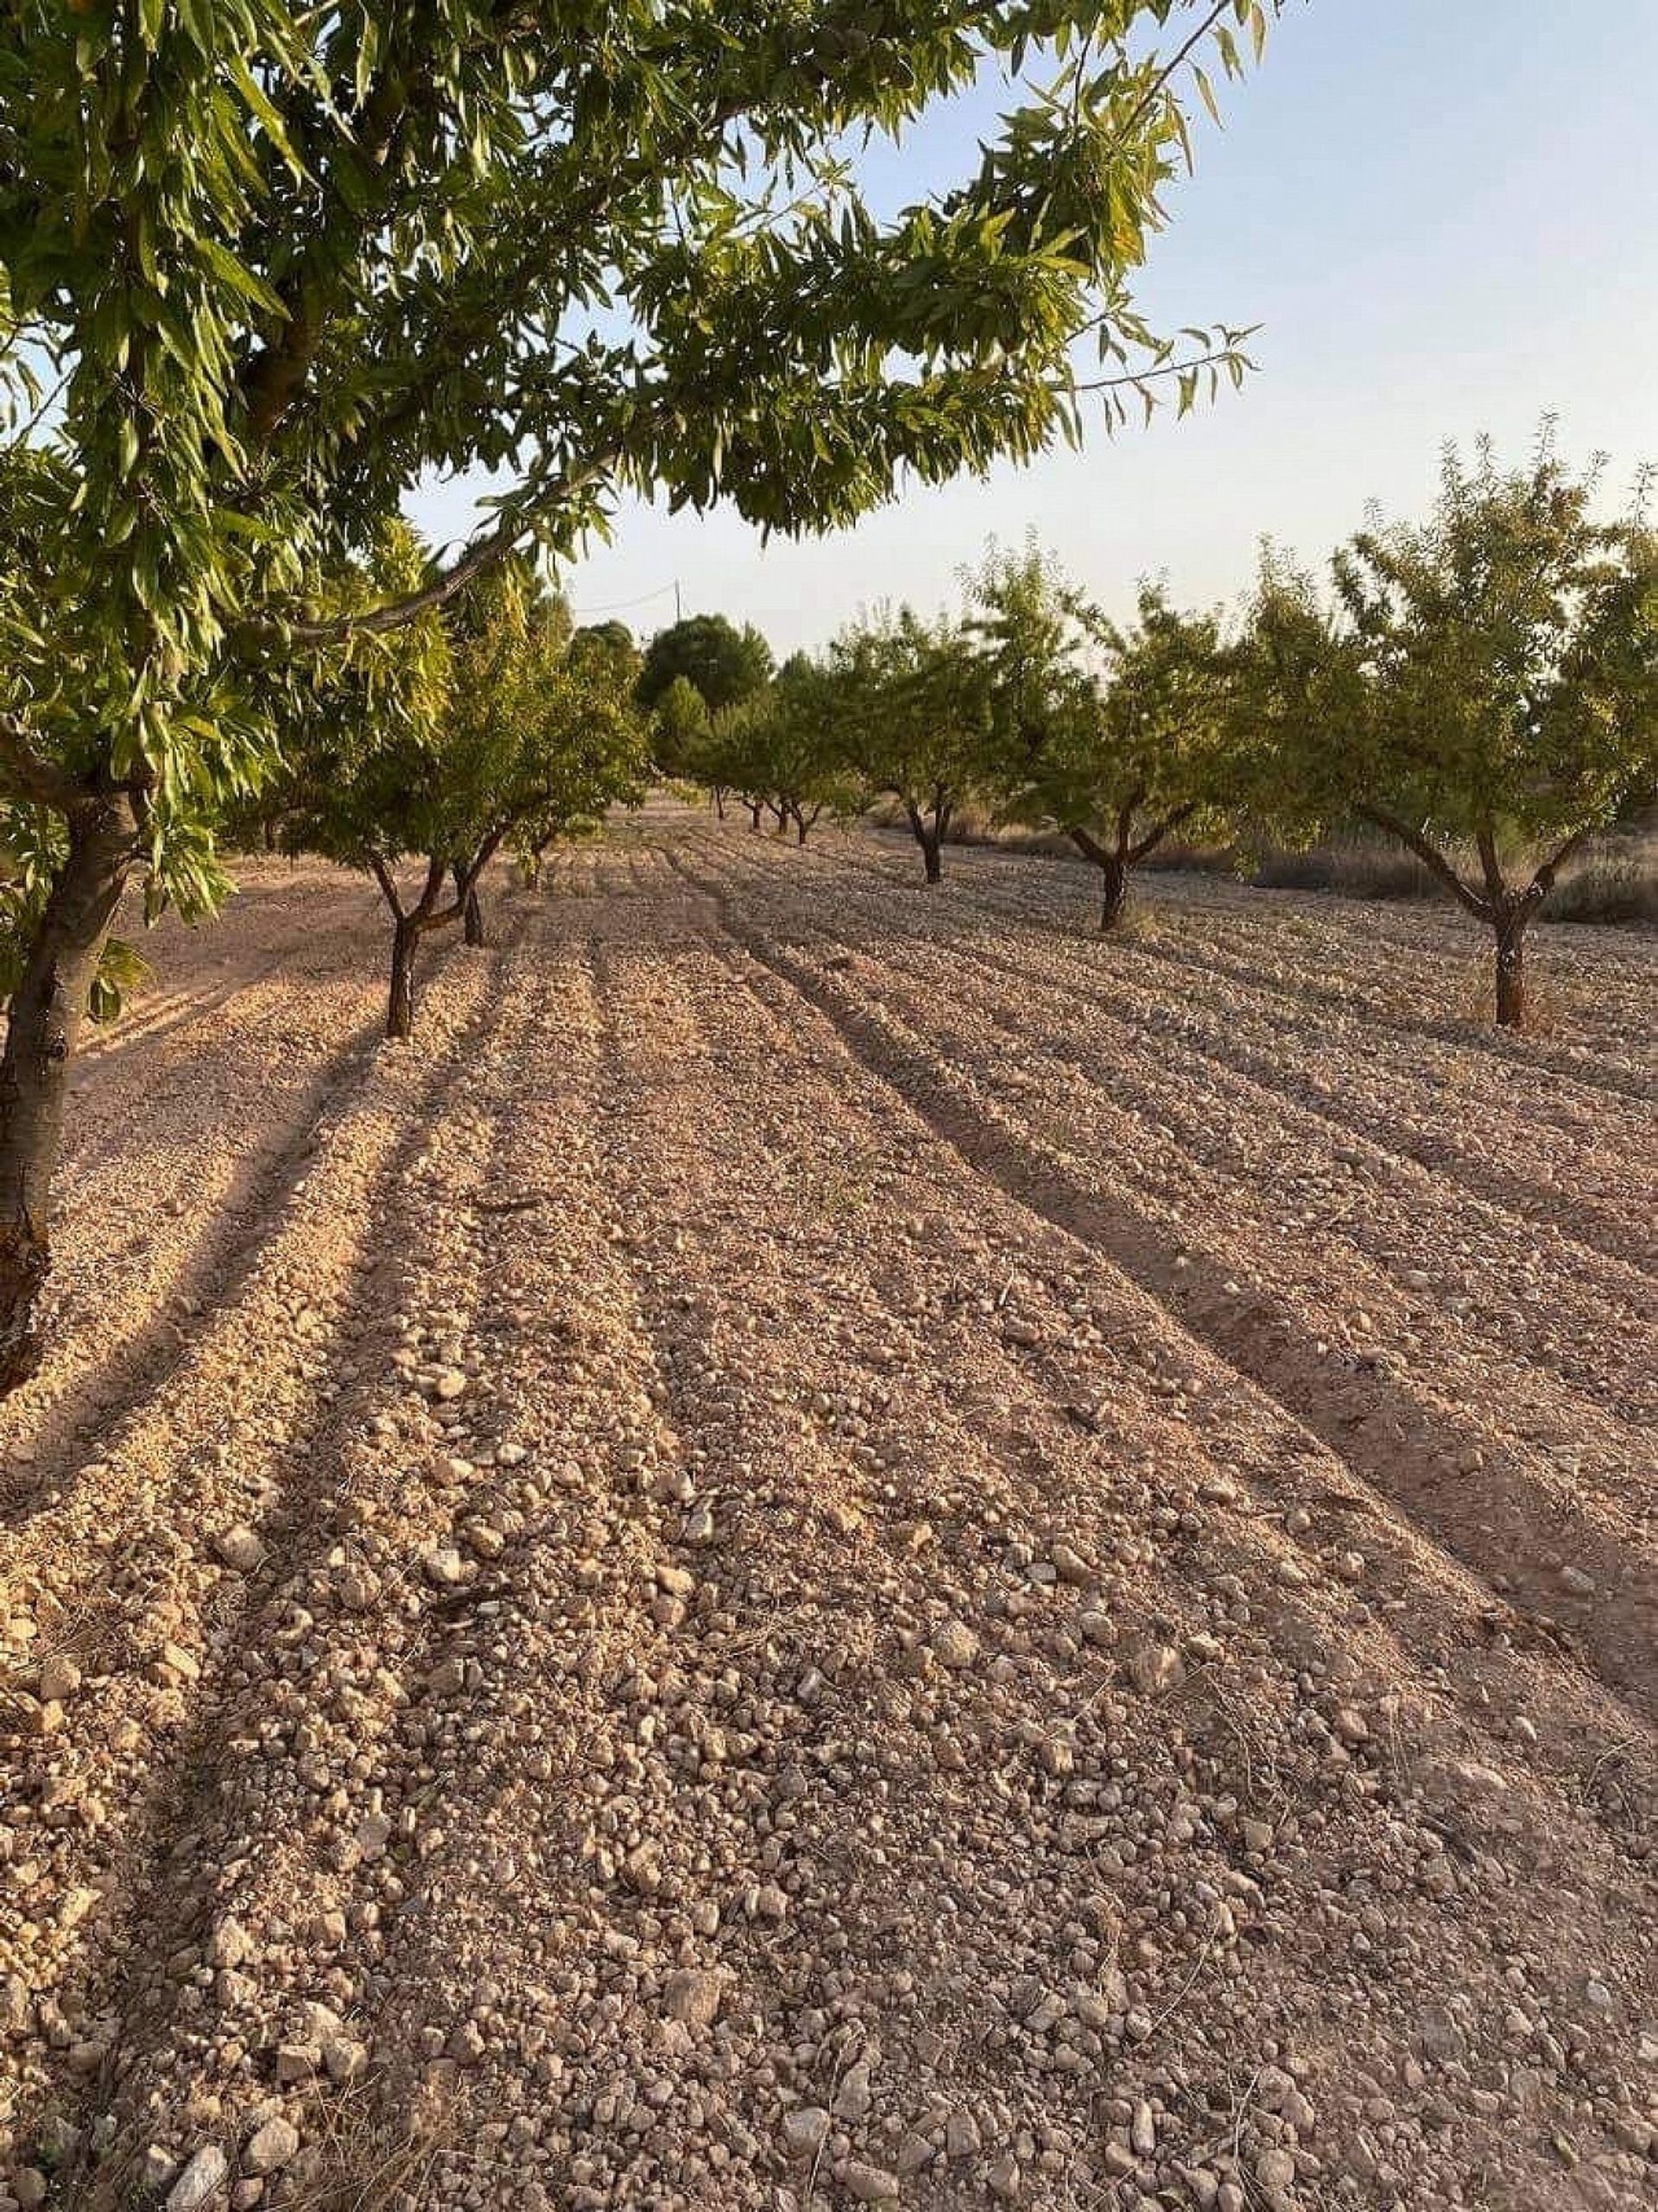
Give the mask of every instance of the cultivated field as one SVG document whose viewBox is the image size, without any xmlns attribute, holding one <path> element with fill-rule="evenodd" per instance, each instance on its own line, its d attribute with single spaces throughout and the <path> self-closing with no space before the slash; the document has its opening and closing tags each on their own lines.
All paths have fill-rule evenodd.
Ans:
<svg viewBox="0 0 1658 2212">
<path fill-rule="evenodd" d="M 802 851 L 663 806 L 599 846 L 559 854 L 535 892 L 490 878 L 494 948 L 435 961 L 411 1046 L 381 1045 L 383 918 L 372 888 L 315 865 L 257 864 L 222 927 L 159 935 L 159 983 L 78 1070 L 48 1366 L 7 1405 L 0 1700 L 0 2204 L 536 2207 L 553 2212 L 987 2207 L 1552 2212 L 1649 2204 L 1658 2150 L 1658 1973 L 1651 1905 L 1658 1577 L 1655 1520 L 1650 937 L 1539 927 L 1549 1026 L 1501 1037 L 1471 1019 L 1480 934 L 1451 916 L 1161 879 L 1123 941 L 1096 942 L 1083 871 L 956 852 L 933 892 L 907 844 L 827 835 Z"/>
</svg>

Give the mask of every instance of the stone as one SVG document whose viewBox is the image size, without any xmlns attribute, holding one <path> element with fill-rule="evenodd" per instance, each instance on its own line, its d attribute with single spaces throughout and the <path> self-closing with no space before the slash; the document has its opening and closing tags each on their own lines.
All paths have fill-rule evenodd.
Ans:
<svg viewBox="0 0 1658 2212">
<path fill-rule="evenodd" d="M 997 2159 L 987 2171 L 985 2177 L 986 2183 L 992 2196 L 999 2202 L 1016 2204 L 1022 2200 L 1022 2178 L 1020 2166 L 1013 2156 L 1009 2152 Z"/>
<path fill-rule="evenodd" d="M 198 2212 L 225 2187 L 230 2177 L 229 2161 L 224 2150 L 218 2144 L 207 2144 L 195 2152 L 171 2189 L 166 2200 L 166 2212 Z"/>
<path fill-rule="evenodd" d="M 822 2107 L 809 2105 L 797 2107 L 786 2114 L 782 2123 L 781 2133 L 784 2149 L 792 2158 L 808 2158 L 816 2154 L 826 2139 L 830 2125 L 830 2114 Z"/>
<path fill-rule="evenodd" d="M 870 2062 L 864 2059 L 850 2068 L 842 2081 L 833 2101 L 832 2110 L 836 2116 L 854 2121 L 866 2118 L 872 2105 L 871 2069 Z"/>
<path fill-rule="evenodd" d="M 862 2203 L 895 2202 L 900 2196 L 900 2183 L 896 2176 L 891 2172 L 859 2161 L 849 2161 L 841 2177 L 846 2192 L 854 2201 Z"/>
<path fill-rule="evenodd" d="M 1277 2146 L 1267 2146 L 1257 2154 L 1255 2163 L 1255 2177 L 1272 2203 L 1283 2203 L 1295 2180 L 1295 2160 L 1291 2153 Z"/>
<path fill-rule="evenodd" d="M 1129 1657 L 1129 1671 L 1136 1687 L 1145 1695 L 1161 1696 L 1179 1688 L 1185 1680 L 1186 1668 L 1180 1651 L 1173 1646 L 1148 1640 L 1136 1645 Z"/>
<path fill-rule="evenodd" d="M 226 1914 L 216 1924 L 207 1950 L 208 1962 L 217 1968 L 235 1968 L 253 1955 L 255 1946 L 247 1930 L 234 1916 Z"/>
<path fill-rule="evenodd" d="M 310 2079 L 320 2069 L 322 2060 L 320 2044 L 309 2042 L 293 2042 L 279 2045 L 275 2056 L 275 2076 L 278 2082 L 286 2084 Z"/>
<path fill-rule="evenodd" d="M 1092 1571 L 1085 1559 L 1070 1546 L 1063 1543 L 1057 1543 L 1052 1548 L 1051 1559 L 1060 1580 L 1073 1586 L 1085 1586 L 1093 1579 Z"/>
<path fill-rule="evenodd" d="M 1580 1598 L 1591 1598 L 1596 1594 L 1597 1586 L 1592 1577 L 1580 1569 L 1569 1564 L 1560 1569 L 1560 1580 L 1563 1588 L 1571 1595 Z"/>
<path fill-rule="evenodd" d="M 725 1993 L 725 1977 L 718 1971 L 690 1968 L 678 1970 L 668 1975 L 664 1992 L 664 2006 L 669 2019 L 696 2025 L 709 2025 L 718 2013 Z"/>
<path fill-rule="evenodd" d="M 42 1663 L 39 1681 L 39 1695 L 42 1702 L 60 1704 L 73 1696 L 80 1687 L 83 1679 L 79 1667 L 70 1655 L 60 1653 L 50 1657 Z"/>
<path fill-rule="evenodd" d="M 468 1388 L 468 1378 L 460 1369 L 450 1368 L 444 1371 L 438 1376 L 433 1387 L 433 1395 L 441 1402 L 452 1402 L 459 1398 Z"/>
<path fill-rule="evenodd" d="M 959 2110 L 952 2112 L 946 2120 L 945 2133 L 945 2151 L 947 2158 L 953 2160 L 976 2156 L 982 2146 L 981 2133 L 975 2119 L 970 2113 Z"/>
<path fill-rule="evenodd" d="M 965 1622 L 953 1618 L 940 1624 L 932 1635 L 931 1648 L 941 1664 L 952 1670 L 965 1670 L 972 1664 L 979 1651 L 978 1639 Z"/>
<path fill-rule="evenodd" d="M 323 2066 L 331 2081 L 339 2085 L 358 2080 L 367 2070 L 369 2054 L 366 2045 L 348 2036 L 337 2035 L 326 2039 L 322 2047 Z"/>
<path fill-rule="evenodd" d="M 266 1547 L 257 1533 L 249 1524 L 238 1523 L 219 1532 L 213 1539 L 213 1549 L 223 1563 L 238 1572 L 251 1573 L 262 1564 L 266 1556 Z"/>
<path fill-rule="evenodd" d="M 247 2174 L 263 2176 L 277 2171 L 291 2161 L 301 2145 L 298 2129 L 285 2118 L 278 2114 L 268 2120 L 254 2132 L 244 2149 L 242 2163 Z"/>
</svg>

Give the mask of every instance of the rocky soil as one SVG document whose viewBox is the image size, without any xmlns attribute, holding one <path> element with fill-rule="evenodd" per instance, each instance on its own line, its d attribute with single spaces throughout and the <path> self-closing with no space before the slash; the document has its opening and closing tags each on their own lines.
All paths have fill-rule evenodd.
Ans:
<svg viewBox="0 0 1658 2212">
<path fill-rule="evenodd" d="M 1650 2204 L 1658 2184 L 1658 1956 L 1653 1907 L 1658 1538 L 1655 1527 L 1650 939 L 1583 929 L 1539 932 L 1550 1018 L 1541 1035 L 1497 1039 L 1469 1017 L 1476 946 L 1454 917 L 1165 882 L 1120 942 L 1092 939 L 1082 871 L 956 852 L 935 892 L 900 844 L 827 835 L 803 852 L 664 808 L 523 889 L 492 885 L 493 947 L 433 962 L 412 1046 L 379 1045 L 381 929 L 371 893 L 333 872 L 261 863 L 225 924 L 157 943 L 159 981 L 78 1076 L 50 1363 L 0 1414 L 0 2212 L 41 2205 L 838 2212 L 841 2207 L 1556 2212 Z"/>
</svg>

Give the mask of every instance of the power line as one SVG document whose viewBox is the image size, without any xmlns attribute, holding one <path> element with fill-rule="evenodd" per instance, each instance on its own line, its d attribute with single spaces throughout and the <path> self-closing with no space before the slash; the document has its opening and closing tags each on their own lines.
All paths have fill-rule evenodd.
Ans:
<svg viewBox="0 0 1658 2212">
<path fill-rule="evenodd" d="M 579 621 L 585 621 L 594 617 L 623 612 L 647 604 L 672 592 L 675 597 L 677 619 L 680 614 L 680 582 L 675 580 L 630 599 L 595 607 L 572 610 L 573 616 Z"/>
</svg>

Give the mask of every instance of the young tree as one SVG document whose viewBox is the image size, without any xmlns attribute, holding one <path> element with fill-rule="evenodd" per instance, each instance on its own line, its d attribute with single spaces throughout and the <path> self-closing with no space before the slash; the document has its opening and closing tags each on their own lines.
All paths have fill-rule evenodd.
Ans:
<svg viewBox="0 0 1658 2212">
<path fill-rule="evenodd" d="M 758 829 L 763 808 L 772 812 L 781 834 L 792 827 L 801 846 L 826 809 L 846 813 L 855 805 L 855 788 L 838 752 L 833 679 L 804 654 L 792 656 L 767 688 L 716 718 L 702 755 L 703 770 L 744 794 Z"/>
<path fill-rule="evenodd" d="M 539 852 L 554 834 L 599 818 L 612 802 L 641 795 L 644 733 L 611 656 L 572 649 L 567 614 L 517 558 L 478 580 L 443 614 L 428 614 L 406 637 L 433 631 L 428 656 L 416 671 L 402 639 L 399 652 L 409 673 L 402 713 L 389 718 L 351 666 L 302 733 L 287 797 L 283 836 L 288 848 L 313 850 L 372 874 L 392 915 L 387 1036 L 404 1038 L 412 1032 L 417 955 L 427 936 L 474 915 L 470 941 L 484 941 L 477 888 L 491 859 L 511 839 L 526 855 Z M 423 871 L 412 899 L 399 879 L 399 865 L 414 858 Z"/>
<path fill-rule="evenodd" d="M 1570 858 L 1658 773 L 1658 542 L 1640 520 L 1604 520 L 1596 512 L 1597 476 L 1575 476 L 1558 460 L 1547 433 L 1530 466 L 1503 471 L 1484 442 L 1471 470 L 1448 452 L 1435 510 L 1424 525 L 1373 523 L 1334 555 L 1335 609 L 1326 609 L 1304 578 L 1269 562 L 1243 655 L 1244 709 L 1268 729 L 1278 801 L 1308 821 L 1358 818 L 1399 839 L 1493 935 L 1496 1021 L 1508 1027 L 1525 1019 L 1524 935 Z"/>
<path fill-rule="evenodd" d="M 1125 910 L 1130 873 L 1177 829 L 1217 816 L 1236 790 L 1237 732 L 1228 714 L 1226 671 L 1218 617 L 1182 613 L 1170 605 L 1161 586 L 1142 586 L 1135 624 L 1122 629 L 1087 602 L 1032 548 L 1021 557 L 990 559 L 978 581 L 976 631 L 989 668 L 996 781 L 1006 818 L 1059 827 L 1101 871 L 1101 931 L 1117 928 Z"/>
<path fill-rule="evenodd" d="M 699 763 L 711 731 L 710 713 L 700 692 L 687 677 L 679 676 L 672 681 L 658 700 L 651 717 L 653 761 L 660 773 L 709 783 Z M 724 820 L 724 796 L 729 783 L 711 783 L 718 818 Z"/>
<path fill-rule="evenodd" d="M 990 710 L 988 669 L 964 627 L 942 620 L 929 625 L 906 607 L 892 620 L 861 624 L 843 633 L 831 649 L 821 696 L 823 712 L 835 719 L 840 754 L 871 795 L 896 798 L 922 855 L 926 882 L 932 886 L 941 881 L 943 844 L 962 802 L 984 783 Z"/>
<path fill-rule="evenodd" d="M 1186 140 L 1182 104 L 1205 58 L 1233 63 L 1238 22 L 1262 30 L 1265 0 L 1127 0 L 1118 8 L 928 0 L 739 1 L 503 9 L 494 0 L 294 10 L 287 0 L 135 0 L 13 10 L 0 58 L 0 417 L 52 460 L 28 491 L 30 562 L 0 597 L 0 794 L 59 818 L 61 852 L 26 947 L 0 1067 L 0 1387 L 29 1371 L 66 1076 L 105 937 L 126 884 L 212 905 L 215 816 L 269 770 L 294 663 L 350 627 L 383 634 L 458 594 L 479 571 L 532 537 L 565 557 L 624 492 L 661 491 L 674 508 L 726 499 L 766 529 L 843 525 L 889 497 L 902 474 L 928 482 L 1033 454 L 1079 427 L 1084 392 L 1120 415 L 1130 397 L 1244 369 L 1240 333 L 1221 330 L 1184 359 L 1148 328 L 1129 295 Z M 509 481 L 477 537 L 413 594 L 375 609 L 319 606 L 318 574 L 365 546 L 417 483 L 483 464 Z M 843 149 L 866 130 L 903 138 L 936 104 L 993 73 L 1038 76 L 957 185 L 885 218 L 868 207 Z M 1084 332 L 1098 339 L 1098 376 L 1073 355 Z"/>
</svg>

